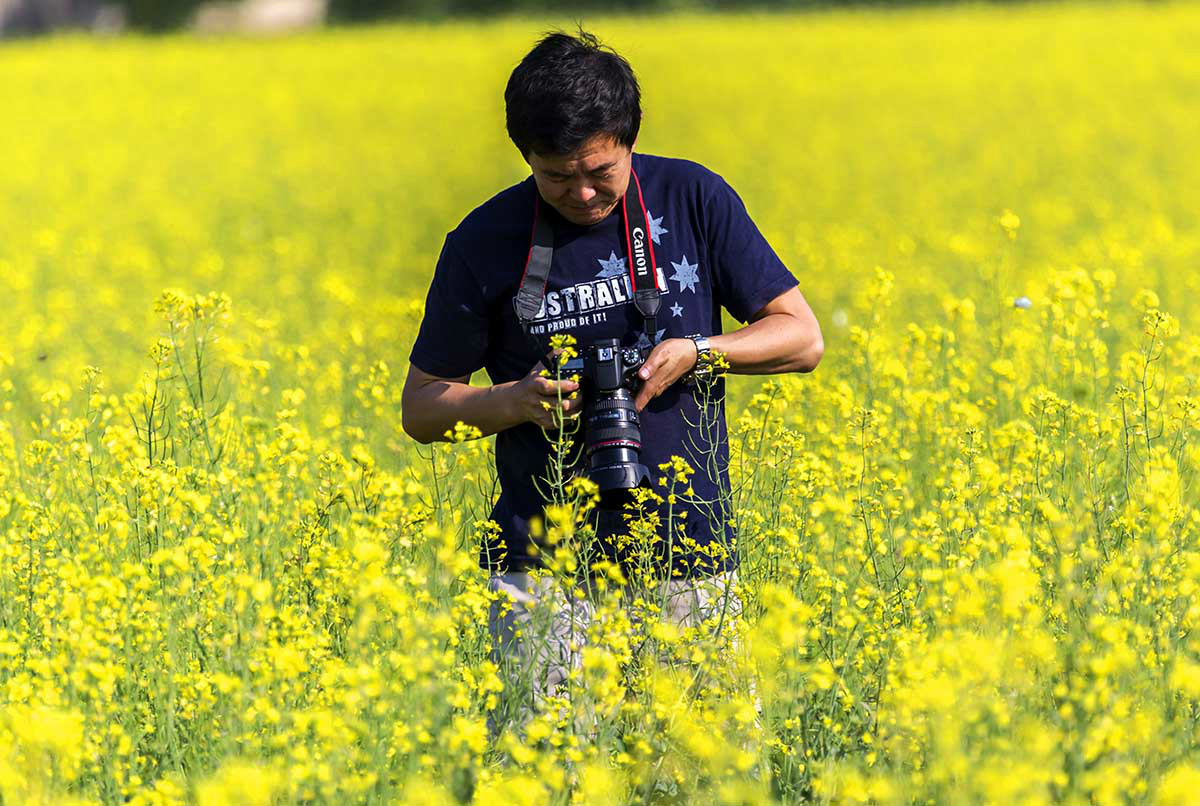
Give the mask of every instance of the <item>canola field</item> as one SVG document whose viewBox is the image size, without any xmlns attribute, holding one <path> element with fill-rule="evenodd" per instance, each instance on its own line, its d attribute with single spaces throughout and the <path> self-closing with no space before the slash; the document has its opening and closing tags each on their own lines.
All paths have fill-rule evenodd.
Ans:
<svg viewBox="0 0 1200 806">
<path fill-rule="evenodd" d="M 0 804 L 25 804 L 526 804 L 1189 804 L 1200 790 L 1200 528 L 1196 484 L 1200 446 L 1200 8 L 1169 3 L 948 8 L 774 16 L 599 18 L 584 23 L 630 59 L 644 86 L 643 151 L 698 160 L 728 179 L 799 281 L 824 328 L 826 357 L 813 375 L 730 379 L 729 422 L 745 616 L 716 632 L 661 623 L 639 577 L 615 574 L 567 692 L 524 728 L 487 732 L 513 701 L 488 653 L 488 591 L 474 553 L 495 491 L 489 439 L 417 447 L 400 429 L 399 392 L 441 238 L 474 206 L 527 173 L 503 131 L 503 82 L 546 21 L 398 25 L 267 40 L 69 37 L 0 46 L 0 722 Z M 576 498 L 555 509 L 554 535 L 572 546 Z M 665 488 L 686 481 L 686 467 L 662 468 Z"/>
</svg>

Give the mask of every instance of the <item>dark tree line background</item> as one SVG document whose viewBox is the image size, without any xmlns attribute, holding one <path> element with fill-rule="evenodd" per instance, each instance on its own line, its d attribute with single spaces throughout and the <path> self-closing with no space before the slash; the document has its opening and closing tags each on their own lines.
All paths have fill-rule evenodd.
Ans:
<svg viewBox="0 0 1200 806">
<path fill-rule="evenodd" d="M 329 0 L 329 16 L 331 21 L 348 22 L 407 16 L 442 16 L 454 14 L 482 15 L 511 12 L 556 12 L 563 13 L 610 10 L 627 11 L 707 10 L 749 8 L 759 9 L 768 8 L 786 9 L 859 6 L 911 5 L 921 3 L 948 3 L 956 0 Z M 992 0 L 1001 3 L 1023 0 Z"/>
<path fill-rule="evenodd" d="M 508 12 L 551 13 L 608 10 L 645 10 L 767 8 L 810 8 L 853 5 L 893 5 L 923 3 L 948 3 L 956 0 L 328 0 L 328 18 L 331 23 L 350 23 L 396 17 L 438 18 L 453 15 L 483 15 Z M 0 0 L 0 33 L 34 33 L 61 27 L 101 27 L 105 9 L 121 8 L 124 23 L 135 29 L 151 31 L 166 31 L 187 23 L 204 0 Z M 992 0 L 998 3 L 1024 1 L 1020 0 Z"/>
<path fill-rule="evenodd" d="M 375 20 L 390 17 L 415 16 L 439 16 L 455 14 L 481 15 L 510 12 L 572 12 L 584 10 L 691 10 L 748 7 L 767 7 L 790 8 L 832 6 L 869 3 L 888 4 L 897 0 L 330 0 L 329 15 L 331 21 L 344 22 Z"/>
</svg>

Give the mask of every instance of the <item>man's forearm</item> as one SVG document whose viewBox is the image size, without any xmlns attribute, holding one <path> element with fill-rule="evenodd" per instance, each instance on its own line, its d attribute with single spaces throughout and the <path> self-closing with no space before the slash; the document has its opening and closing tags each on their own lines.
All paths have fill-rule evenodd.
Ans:
<svg viewBox="0 0 1200 806">
<path fill-rule="evenodd" d="M 730 372 L 744 374 L 767 374 L 812 371 L 820 361 L 824 348 L 819 325 L 798 288 L 794 287 L 778 296 L 757 312 L 751 323 L 732 333 L 708 337 L 710 349 L 725 356 Z M 661 342 L 655 347 L 638 373 L 643 382 L 635 400 L 635 407 L 640 410 L 694 367 L 698 358 L 696 345 L 688 338 L 670 338 Z"/>
<path fill-rule="evenodd" d="M 517 425 L 522 421 L 511 404 L 508 395 L 512 382 L 486 387 L 476 387 L 469 384 L 451 381 L 434 381 L 424 385 L 413 398 L 402 404 L 403 427 L 410 436 L 423 443 L 446 439 L 446 435 L 459 421 L 480 429 L 484 437 Z"/>
<path fill-rule="evenodd" d="M 768 374 L 812 371 L 817 365 L 823 352 L 823 343 L 819 329 L 808 325 L 801 319 L 786 313 L 776 313 L 767 315 L 734 332 L 711 337 L 709 341 L 712 351 L 724 354 L 730 366 L 728 371 L 739 374 Z"/>
</svg>

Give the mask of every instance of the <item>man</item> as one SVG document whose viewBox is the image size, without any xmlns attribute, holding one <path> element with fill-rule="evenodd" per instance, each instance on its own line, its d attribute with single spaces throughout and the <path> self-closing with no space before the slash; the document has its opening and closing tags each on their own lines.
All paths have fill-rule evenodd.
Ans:
<svg viewBox="0 0 1200 806">
<path fill-rule="evenodd" d="M 736 538 L 727 509 L 727 447 L 720 378 L 711 386 L 709 403 L 691 375 L 704 373 L 713 353 L 723 354 L 730 372 L 753 374 L 812 371 L 824 352 L 820 329 L 795 280 L 755 226 L 738 196 L 719 176 L 693 162 L 633 153 L 641 121 L 640 90 L 629 63 L 582 30 L 576 37 L 559 32 L 545 36 L 512 72 L 505 94 L 508 133 L 533 175 L 493 197 L 468 215 L 447 237 L 431 284 L 402 399 L 404 429 L 421 443 L 441 439 L 459 420 L 496 436 L 495 454 L 501 494 L 491 515 L 500 531 L 482 546 L 481 565 L 491 573 L 492 589 L 508 594 L 514 607 L 493 607 L 491 629 L 501 655 L 518 651 L 536 668 L 535 695 L 545 697 L 578 662 L 576 631 L 586 626 L 587 604 L 561 602 L 572 614 L 553 629 L 551 654 L 518 641 L 517 625 L 527 623 L 526 606 L 551 588 L 530 579 L 528 570 L 542 566 L 542 555 L 529 531 L 545 505 L 536 480 L 545 477 L 551 449 L 546 430 L 581 412 L 585 402 L 576 382 L 542 377 L 542 360 L 553 333 L 570 333 L 581 350 L 602 337 L 649 349 L 633 404 L 640 414 L 641 458 L 659 492 L 660 465 L 680 455 L 695 469 L 690 492 L 661 515 L 665 525 L 651 549 L 666 586 L 666 618 L 696 624 L 710 599 L 698 581 L 713 578 L 727 587 L 736 577 Z M 596 519 L 597 536 L 607 556 L 619 564 L 629 559 L 616 536 L 624 527 L 619 509 L 604 509 Z M 721 308 L 748 325 L 723 335 Z M 485 367 L 493 385 L 471 387 L 471 374 Z"/>
</svg>

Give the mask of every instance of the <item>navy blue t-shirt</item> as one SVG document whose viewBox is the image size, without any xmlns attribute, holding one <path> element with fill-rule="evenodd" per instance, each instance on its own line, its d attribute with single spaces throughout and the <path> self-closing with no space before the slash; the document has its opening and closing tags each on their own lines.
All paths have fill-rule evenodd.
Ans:
<svg viewBox="0 0 1200 806">
<path fill-rule="evenodd" d="M 741 199 L 721 177 L 695 162 L 634 153 L 632 159 L 649 217 L 655 260 L 665 284 L 655 339 L 720 334 L 722 306 L 742 323 L 797 282 L 751 220 Z M 528 257 L 537 189 L 531 176 L 478 206 L 447 236 L 427 298 L 424 317 L 409 360 L 422 371 L 438 377 L 461 377 L 484 368 L 494 385 L 525 377 L 541 358 L 520 327 L 512 304 Z M 674 536 L 666 534 L 667 506 L 662 505 L 660 534 L 653 551 L 660 573 L 699 577 L 736 567 L 735 533 L 719 490 L 728 490 L 728 450 L 723 405 L 724 385 L 722 380 L 713 385 L 704 429 L 696 389 L 677 382 L 641 411 L 642 458 L 662 495 L 660 464 L 680 455 L 695 469 L 691 495 L 673 505 Z M 545 205 L 554 222 L 555 246 L 544 306 L 532 329 L 544 347 L 553 333 L 571 333 L 580 348 L 599 338 L 617 338 L 627 345 L 646 341 L 641 318 L 632 304 L 621 217 L 617 209 L 595 225 L 581 226 L 566 220 Z M 501 493 L 491 515 L 501 532 L 481 547 L 480 565 L 495 573 L 536 567 L 542 563 L 530 547 L 529 519 L 542 515 L 544 500 L 534 479 L 545 478 L 551 445 L 538 425 L 526 423 L 496 434 L 495 457 Z M 619 512 L 601 511 L 596 526 L 607 556 L 623 560 L 611 536 L 628 531 Z M 724 558 L 711 559 L 708 552 L 684 548 L 692 541 L 701 547 L 716 542 L 728 549 Z"/>
</svg>

